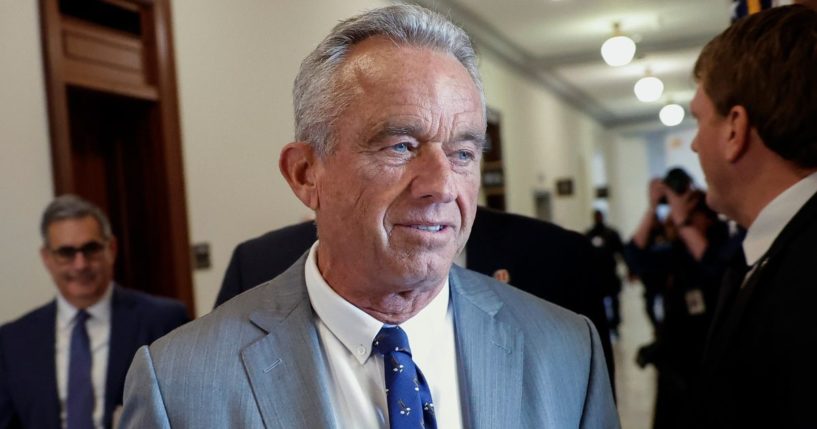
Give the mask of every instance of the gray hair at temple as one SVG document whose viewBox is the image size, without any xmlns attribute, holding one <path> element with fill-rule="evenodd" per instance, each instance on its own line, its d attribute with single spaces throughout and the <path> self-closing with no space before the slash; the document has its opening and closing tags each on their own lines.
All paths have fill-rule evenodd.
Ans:
<svg viewBox="0 0 817 429">
<path fill-rule="evenodd" d="M 110 223 L 107 217 L 99 207 L 84 199 L 72 194 L 66 194 L 58 197 L 51 202 L 46 208 L 43 214 L 40 226 L 40 232 L 44 243 L 48 244 L 48 228 L 54 222 L 71 219 L 81 219 L 89 216 L 94 218 L 98 222 L 104 239 L 110 239 L 112 235 Z"/>
<path fill-rule="evenodd" d="M 337 83 L 337 71 L 353 45 L 370 37 L 383 35 L 398 44 L 428 48 L 453 55 L 469 73 L 480 93 L 484 111 L 485 99 L 482 84 L 477 65 L 477 57 L 469 37 L 465 31 L 440 14 L 416 5 L 394 5 L 369 11 L 339 23 L 325 39 L 303 61 L 294 83 L 293 96 L 295 116 L 295 140 L 309 142 L 321 157 L 331 153 L 334 145 L 332 131 L 333 123 L 343 112 L 352 95 Z"/>
</svg>

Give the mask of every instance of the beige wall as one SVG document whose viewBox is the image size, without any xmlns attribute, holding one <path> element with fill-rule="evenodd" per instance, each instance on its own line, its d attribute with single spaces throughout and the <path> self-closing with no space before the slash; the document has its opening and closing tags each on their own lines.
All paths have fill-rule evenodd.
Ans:
<svg viewBox="0 0 817 429">
<path fill-rule="evenodd" d="M 0 211 L 2 219 L 0 225 L 0 322 L 15 318 L 54 296 L 55 290 L 39 259 L 38 252 L 40 241 L 37 224 L 42 210 L 51 198 L 53 190 L 51 180 L 50 153 L 40 43 L 37 1 L 0 0 L 0 95 Z"/>
<path fill-rule="evenodd" d="M 539 191 L 548 191 L 552 194 L 553 222 L 570 229 L 582 230 L 589 225 L 592 200 L 590 172 L 593 150 L 604 131 L 600 125 L 585 115 L 567 106 L 541 86 L 521 77 L 503 63 L 486 54 L 481 59 L 481 67 L 489 106 L 501 114 L 501 126 L 506 183 L 507 202 L 509 211 L 531 216 L 535 215 L 534 192 Z M 562 178 L 573 178 L 575 195 L 558 198 L 555 193 L 555 181 Z"/>
<path fill-rule="evenodd" d="M 338 20 L 369 8 L 391 3 L 384 0 L 359 0 L 339 2 L 327 0 L 245 0 L 239 3 L 220 0 L 173 0 L 172 7 L 177 62 L 188 211 L 191 241 L 211 243 L 213 268 L 194 272 L 195 297 L 200 315 L 211 308 L 233 247 L 243 240 L 303 219 L 310 214 L 293 196 L 278 173 L 277 157 L 281 147 L 292 139 L 291 84 L 300 61 Z M 0 144 L 3 150 L 0 160 L 0 192 L 4 221 L 0 225 L 0 263 L 4 280 L 0 290 L 0 323 L 16 317 L 53 296 L 53 287 L 38 259 L 37 217 L 52 195 L 51 175 L 36 1 L 0 0 L 0 122 Z M 501 113 L 510 211 L 534 215 L 533 191 L 553 189 L 556 178 L 573 177 L 576 191 L 574 197 L 553 198 L 555 222 L 579 230 L 587 226 L 592 198 L 590 174 L 591 155 L 606 133 L 596 122 L 566 106 L 539 86 L 519 76 L 502 63 L 485 54 L 482 65 L 489 105 Z"/>
</svg>

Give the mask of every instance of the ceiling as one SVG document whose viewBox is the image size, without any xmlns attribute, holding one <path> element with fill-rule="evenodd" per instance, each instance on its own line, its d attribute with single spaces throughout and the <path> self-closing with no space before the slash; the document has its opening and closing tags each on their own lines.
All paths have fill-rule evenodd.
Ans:
<svg viewBox="0 0 817 429">
<path fill-rule="evenodd" d="M 489 50 L 523 73 L 559 95 L 566 102 L 578 108 L 608 127 L 658 122 L 658 110 L 669 101 L 681 104 L 686 109 L 695 89 L 691 71 L 698 54 L 705 43 L 728 26 L 731 9 L 729 0 L 420 0 L 414 2 L 447 14 L 469 32 L 480 50 Z M 611 35 L 614 22 L 619 22 L 623 32 L 633 38 L 637 44 L 636 59 L 628 65 L 614 68 L 605 64 L 600 55 L 600 46 Z M 636 100 L 632 87 L 648 68 L 665 83 L 663 99 L 652 103 L 644 103 Z"/>
</svg>

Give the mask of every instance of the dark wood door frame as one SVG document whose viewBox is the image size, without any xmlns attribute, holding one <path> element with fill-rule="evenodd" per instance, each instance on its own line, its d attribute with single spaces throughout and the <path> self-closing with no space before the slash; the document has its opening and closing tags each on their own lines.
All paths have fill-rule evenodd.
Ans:
<svg viewBox="0 0 817 429">
<path fill-rule="evenodd" d="M 151 225 L 164 240 L 159 251 L 162 260 L 160 268 L 162 284 L 151 290 L 183 301 L 195 315 L 180 128 L 169 0 L 91 0 L 105 7 L 117 7 L 138 18 L 140 34 L 131 34 L 64 14 L 59 0 L 40 0 L 41 24 L 55 194 L 81 193 L 73 160 L 68 92 L 70 87 L 151 102 L 151 135 L 148 140 L 152 150 L 158 192 L 151 198 L 157 203 L 153 215 L 158 221 Z"/>
</svg>

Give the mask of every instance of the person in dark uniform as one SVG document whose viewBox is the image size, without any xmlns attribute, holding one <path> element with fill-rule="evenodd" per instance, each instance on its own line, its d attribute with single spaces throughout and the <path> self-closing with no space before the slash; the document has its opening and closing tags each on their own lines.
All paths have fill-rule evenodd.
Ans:
<svg viewBox="0 0 817 429">
<path fill-rule="evenodd" d="M 728 264 L 729 237 L 728 226 L 706 205 L 704 193 L 694 188 L 690 176 L 680 168 L 671 169 L 663 180 L 653 180 L 650 185 L 650 208 L 628 247 L 632 263 L 637 273 L 649 270 L 652 282 L 660 278 L 664 284 L 652 284 L 652 288 L 659 288 L 663 299 L 663 319 L 655 331 L 655 341 L 639 350 L 637 361 L 642 366 L 653 364 L 658 371 L 658 383 L 653 425 L 654 429 L 699 427 L 700 423 L 700 405 L 695 395 L 701 374 L 700 364 L 707 333 L 714 310 L 721 278 Z M 669 214 L 663 222 L 656 214 L 657 206 L 663 203 L 669 206 Z"/>
<path fill-rule="evenodd" d="M 607 272 L 612 271 L 615 275 L 607 276 L 608 281 L 604 283 L 606 287 L 603 289 L 608 321 L 611 333 L 618 337 L 618 327 L 621 321 L 619 297 L 622 285 L 621 280 L 615 271 L 619 259 L 623 260 L 623 250 L 624 246 L 619 234 L 616 230 L 605 223 L 604 214 L 599 210 L 594 210 L 593 217 L 594 224 L 585 234 L 590 240 L 592 245 L 600 252 L 599 257 L 607 266 Z"/>
</svg>

